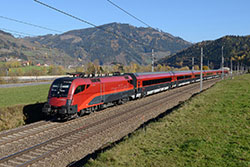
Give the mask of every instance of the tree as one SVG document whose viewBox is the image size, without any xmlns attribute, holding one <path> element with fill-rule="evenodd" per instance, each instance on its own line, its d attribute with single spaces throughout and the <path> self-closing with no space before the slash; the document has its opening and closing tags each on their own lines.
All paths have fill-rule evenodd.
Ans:
<svg viewBox="0 0 250 167">
<path fill-rule="evenodd" d="M 85 72 L 84 67 L 76 67 L 75 70 L 77 72 L 84 72 L 84 70 Z"/>
<path fill-rule="evenodd" d="M 95 74 L 96 70 L 95 69 L 95 65 L 91 62 L 89 62 L 86 66 L 86 73 L 89 74 Z"/>
<path fill-rule="evenodd" d="M 139 65 L 133 62 L 130 63 L 129 72 L 135 73 L 139 71 Z"/>
<path fill-rule="evenodd" d="M 203 66 L 203 70 L 210 70 L 208 66 Z"/>
<path fill-rule="evenodd" d="M 158 64 L 155 69 L 155 71 L 159 71 L 158 72 L 162 70 L 162 68 L 163 68 L 161 64 Z"/>
<path fill-rule="evenodd" d="M 11 62 L 6 62 L 5 64 L 7 68 L 16 68 L 21 67 L 21 63 L 18 61 L 9 61 Z"/>
<path fill-rule="evenodd" d="M 179 69 L 182 71 L 188 71 L 190 69 L 188 68 L 190 67 L 186 66 Z"/>
<path fill-rule="evenodd" d="M 194 70 L 200 70 L 199 66 L 198 65 L 194 65 Z"/>
<path fill-rule="evenodd" d="M 100 74 L 101 73 L 100 70 L 100 61 L 97 59 L 95 59 L 93 63 L 95 68 L 95 73 Z"/>
<path fill-rule="evenodd" d="M 65 71 L 63 67 L 61 66 L 55 66 L 51 65 L 50 67 L 49 65 L 48 74 L 51 75 L 61 75 L 65 73 Z"/>
<path fill-rule="evenodd" d="M 118 71 L 122 73 L 124 72 L 124 68 L 122 64 L 121 64 L 119 65 L 118 66 Z"/>
</svg>

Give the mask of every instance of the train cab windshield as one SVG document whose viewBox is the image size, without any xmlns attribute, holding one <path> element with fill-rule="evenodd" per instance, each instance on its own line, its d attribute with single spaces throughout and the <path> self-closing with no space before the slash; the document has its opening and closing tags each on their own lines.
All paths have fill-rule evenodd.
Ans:
<svg viewBox="0 0 250 167">
<path fill-rule="evenodd" d="M 69 90 L 72 82 L 72 80 L 55 80 L 52 85 L 51 88 L 50 96 L 53 97 L 67 97 L 68 95 Z"/>
</svg>

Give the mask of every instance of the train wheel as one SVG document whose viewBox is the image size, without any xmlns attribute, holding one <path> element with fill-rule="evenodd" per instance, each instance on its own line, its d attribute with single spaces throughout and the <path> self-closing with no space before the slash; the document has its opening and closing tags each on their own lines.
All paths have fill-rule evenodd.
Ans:
<svg viewBox="0 0 250 167">
<path fill-rule="evenodd" d="M 123 98 L 122 101 L 124 103 L 128 102 L 129 100 L 128 96 L 127 98 Z"/>
<path fill-rule="evenodd" d="M 94 112 L 95 111 L 94 107 L 90 107 L 89 110 L 89 112 L 90 114 Z"/>
<path fill-rule="evenodd" d="M 81 111 L 77 112 L 77 114 L 80 118 L 81 117 L 87 112 L 84 110 L 79 110 Z"/>
<path fill-rule="evenodd" d="M 141 98 L 147 97 L 146 96 L 147 94 L 148 93 L 143 91 L 141 94 Z"/>
</svg>

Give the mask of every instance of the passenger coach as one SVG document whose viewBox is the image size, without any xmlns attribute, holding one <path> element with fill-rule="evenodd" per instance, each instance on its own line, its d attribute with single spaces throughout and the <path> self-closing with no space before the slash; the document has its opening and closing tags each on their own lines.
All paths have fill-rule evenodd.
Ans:
<svg viewBox="0 0 250 167">
<path fill-rule="evenodd" d="M 48 96 L 48 102 L 44 105 L 43 112 L 49 115 L 55 115 L 61 119 L 65 119 L 83 115 L 90 112 L 104 108 L 110 105 L 120 104 L 132 99 L 141 98 L 151 94 L 166 90 L 172 88 L 181 86 L 195 82 L 200 81 L 200 71 L 175 71 L 171 72 L 158 72 L 136 73 L 127 73 L 117 76 L 98 77 L 86 78 L 77 74 L 73 77 L 67 77 L 56 79 L 51 85 Z M 204 79 L 210 79 L 218 77 L 222 74 L 222 70 L 209 70 L 202 73 Z M 224 71 L 226 75 L 229 71 Z"/>
</svg>

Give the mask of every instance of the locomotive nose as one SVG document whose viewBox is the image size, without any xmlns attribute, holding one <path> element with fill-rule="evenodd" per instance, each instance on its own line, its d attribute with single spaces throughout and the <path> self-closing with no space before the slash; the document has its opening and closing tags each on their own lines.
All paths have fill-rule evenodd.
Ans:
<svg viewBox="0 0 250 167">
<path fill-rule="evenodd" d="M 63 97 L 59 98 L 53 97 L 49 99 L 49 103 L 51 106 L 55 106 L 58 107 L 66 105 L 67 99 L 68 98 L 61 98 Z"/>
</svg>

